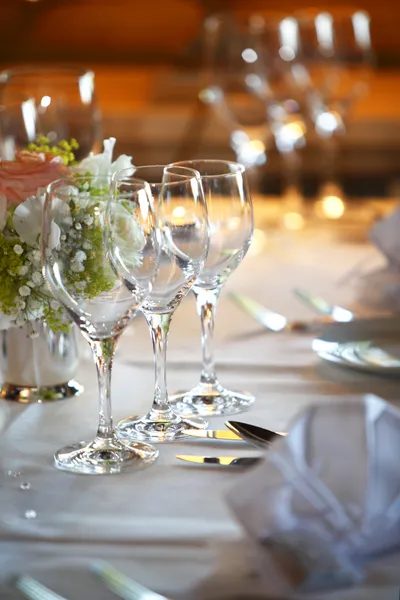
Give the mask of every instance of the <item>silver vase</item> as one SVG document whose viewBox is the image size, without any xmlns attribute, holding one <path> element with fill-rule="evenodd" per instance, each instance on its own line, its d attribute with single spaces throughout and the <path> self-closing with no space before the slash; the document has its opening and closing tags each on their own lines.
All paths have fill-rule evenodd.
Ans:
<svg viewBox="0 0 400 600">
<path fill-rule="evenodd" d="M 63 399 L 80 394 L 83 390 L 82 386 L 74 380 L 79 361 L 75 327 L 68 333 L 54 333 L 45 322 L 37 322 L 35 325 L 36 337 L 31 337 L 32 327 L 12 328 L 0 332 L 1 348 L 1 371 L 0 398 L 25 403 L 45 402 Z"/>
</svg>

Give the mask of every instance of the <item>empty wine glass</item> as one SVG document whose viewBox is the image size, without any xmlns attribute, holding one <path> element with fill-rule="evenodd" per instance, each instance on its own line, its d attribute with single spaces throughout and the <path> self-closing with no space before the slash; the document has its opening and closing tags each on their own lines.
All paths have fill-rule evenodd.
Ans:
<svg viewBox="0 0 400 600">
<path fill-rule="evenodd" d="M 134 177 L 142 179 L 149 183 L 154 201 L 156 213 L 160 252 L 158 272 L 153 282 L 151 291 L 143 303 L 142 311 L 149 325 L 153 345 L 155 361 L 155 388 L 153 406 L 144 417 L 132 416 L 121 421 L 118 425 L 118 434 L 125 439 L 143 439 L 158 442 L 175 440 L 183 436 L 183 431 L 189 428 L 205 428 L 208 424 L 202 419 L 183 418 L 173 411 L 169 404 L 166 380 L 166 360 L 167 338 L 172 316 L 182 299 L 189 291 L 203 269 L 209 246 L 209 236 L 207 211 L 199 175 L 191 169 L 179 167 L 148 166 L 134 168 Z M 129 168 L 118 172 L 115 177 L 116 191 L 121 190 L 125 193 L 130 183 Z M 126 275 L 127 268 L 118 270 L 129 289 L 132 284 L 132 278 Z"/>
<path fill-rule="evenodd" d="M 24 149 L 42 135 L 46 137 L 51 145 L 56 145 L 61 141 L 77 140 L 79 147 L 75 152 L 76 159 L 80 160 L 94 150 L 101 137 L 101 120 L 96 98 L 94 72 L 76 68 L 58 67 L 17 67 L 0 73 L 0 134 L 1 154 L 2 158 L 12 160 L 18 150 Z"/>
<path fill-rule="evenodd" d="M 136 468 L 152 463 L 159 454 L 152 446 L 140 443 L 123 444 L 115 435 L 111 410 L 111 373 L 117 342 L 151 288 L 151 283 L 156 271 L 158 251 L 155 233 L 155 223 L 151 195 L 146 183 L 132 180 L 130 197 L 116 198 L 109 215 L 109 228 L 104 236 L 107 203 L 110 196 L 110 179 L 97 177 L 92 186 L 88 178 L 65 179 L 54 182 L 49 186 L 44 207 L 42 241 L 43 274 L 55 299 L 54 311 L 63 307 L 90 345 L 97 369 L 100 407 L 97 433 L 93 441 L 75 443 L 56 452 L 54 459 L 59 470 L 90 474 L 115 474 L 127 468 Z M 113 255 L 128 264 L 131 273 L 138 272 L 136 289 L 129 291 L 112 269 L 107 250 L 109 246 L 113 246 Z"/>
<path fill-rule="evenodd" d="M 364 11 L 345 8 L 330 12 L 311 9 L 296 14 L 298 37 L 294 40 L 296 47 L 296 61 L 304 65 L 308 73 L 306 92 L 309 113 L 322 144 L 324 161 L 322 172 L 324 180 L 321 190 L 321 197 L 333 196 L 341 201 L 343 193 L 337 180 L 335 171 L 338 148 L 338 137 L 346 133 L 348 117 L 354 103 L 368 92 L 368 83 L 374 63 L 374 56 L 370 32 L 370 16 Z"/>
<path fill-rule="evenodd" d="M 177 163 L 174 165 L 192 168 L 200 173 L 207 206 L 210 229 L 210 248 L 205 266 L 192 288 L 196 298 L 197 310 L 201 320 L 203 361 L 200 383 L 190 391 L 179 393 L 171 397 L 171 402 L 182 415 L 192 414 L 207 415 L 232 414 L 249 408 L 254 401 L 252 394 L 229 391 L 219 383 L 214 366 L 213 343 L 215 317 L 217 300 L 224 284 L 230 275 L 242 261 L 250 245 L 254 226 L 252 202 L 247 183 L 245 168 L 237 163 L 219 160 L 196 160 Z"/>
</svg>

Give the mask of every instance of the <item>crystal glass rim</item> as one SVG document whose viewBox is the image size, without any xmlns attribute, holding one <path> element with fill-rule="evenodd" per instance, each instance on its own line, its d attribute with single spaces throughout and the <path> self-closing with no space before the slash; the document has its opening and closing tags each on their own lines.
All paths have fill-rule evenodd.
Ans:
<svg viewBox="0 0 400 600">
<path fill-rule="evenodd" d="M 89 176 L 79 176 L 75 177 L 71 176 L 70 177 L 60 178 L 49 183 L 46 189 L 47 194 L 50 194 L 54 188 L 63 183 L 74 185 L 78 181 L 88 182 Z M 115 183 L 112 175 L 105 176 L 100 176 L 94 175 L 93 177 L 102 182 L 106 182 L 110 184 Z M 132 177 L 131 181 L 139 185 L 144 189 L 149 185 L 147 182 L 141 179 Z M 111 186 L 110 188 L 110 194 L 114 194 Z"/>
<path fill-rule="evenodd" d="M 166 165 L 142 165 L 126 168 L 115 172 L 112 176 L 112 183 L 130 182 L 133 178 L 146 183 L 152 189 L 161 185 L 169 187 L 181 185 L 184 183 L 188 183 L 194 179 L 198 182 L 201 177 L 200 173 L 196 170 L 188 167 L 184 167 L 179 165 L 168 164 Z M 125 171 L 132 171 L 132 169 L 161 169 L 177 167 L 188 171 L 188 175 L 182 175 L 182 181 L 166 182 L 160 181 L 156 183 L 153 183 L 139 177 L 135 177 L 135 172 L 131 175 L 127 175 L 121 179 L 117 178 Z"/>
<path fill-rule="evenodd" d="M 190 168 L 182 166 L 185 164 L 192 163 L 204 163 L 213 164 L 218 163 L 227 167 L 229 166 L 233 166 L 235 170 L 223 173 L 209 174 L 203 174 L 197 170 L 193 169 L 200 174 L 200 179 L 209 179 L 224 178 L 235 177 L 239 174 L 245 174 L 246 170 L 243 164 L 237 162 L 219 159 L 192 159 L 194 160 L 180 161 L 166 165 L 170 167 L 177 166 L 181 168 Z"/>
<path fill-rule="evenodd" d="M 36 65 L 32 64 L 32 65 L 17 66 L 2 70 L 0 73 L 0 83 L 5 84 L 14 77 L 27 76 L 32 76 L 36 74 L 49 75 L 53 75 L 57 78 L 62 79 L 64 76 L 75 75 L 78 79 L 88 74 L 95 76 L 95 72 L 91 69 L 70 65 L 62 65 L 59 67 L 43 65 Z"/>
</svg>

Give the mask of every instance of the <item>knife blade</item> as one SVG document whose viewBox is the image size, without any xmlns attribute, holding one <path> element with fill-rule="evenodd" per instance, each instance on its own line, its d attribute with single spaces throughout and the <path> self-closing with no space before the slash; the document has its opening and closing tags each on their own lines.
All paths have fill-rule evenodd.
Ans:
<svg viewBox="0 0 400 600">
<path fill-rule="evenodd" d="M 256 301 L 242 294 L 232 292 L 229 294 L 231 299 L 236 303 L 248 314 L 263 326 L 272 331 L 279 332 L 284 330 L 288 323 L 287 319 L 282 315 L 274 312 L 268 309 L 264 306 Z"/>
<path fill-rule="evenodd" d="M 205 430 L 189 429 L 182 432 L 184 436 L 200 439 L 207 439 L 227 441 L 244 442 L 246 441 L 243 438 L 232 431 L 226 430 Z"/>
<path fill-rule="evenodd" d="M 212 465 L 242 467 L 250 466 L 254 465 L 260 461 L 263 457 L 246 457 L 224 456 L 213 457 L 209 456 L 187 455 L 177 455 L 176 458 L 183 461 L 192 463 L 201 464 Z"/>
<path fill-rule="evenodd" d="M 302 289 L 295 288 L 293 291 L 294 295 L 308 308 L 320 315 L 331 317 L 333 321 L 342 322 L 348 322 L 355 319 L 355 315 L 351 311 L 343 307 L 336 305 L 332 305 L 323 298 Z"/>
<path fill-rule="evenodd" d="M 23 575 L 18 578 L 15 584 L 15 586 L 27 599 L 32 600 L 68 600 L 63 596 L 59 595 L 29 576 Z"/>
<path fill-rule="evenodd" d="M 225 424 L 231 431 L 235 433 L 248 442 L 264 449 L 270 445 L 274 441 L 278 438 L 287 435 L 286 433 L 273 431 L 257 426 L 250 424 L 237 421 L 226 421 Z"/>
</svg>

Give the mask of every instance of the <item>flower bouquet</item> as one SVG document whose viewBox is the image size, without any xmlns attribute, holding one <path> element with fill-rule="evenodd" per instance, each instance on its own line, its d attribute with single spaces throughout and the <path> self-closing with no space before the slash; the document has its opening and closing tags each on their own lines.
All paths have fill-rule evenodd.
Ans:
<svg viewBox="0 0 400 600">
<path fill-rule="evenodd" d="M 40 138 L 24 151 L 20 152 L 13 161 L 0 161 L 0 304 L 0 327 L 3 337 L 3 380 L 8 383 L 1 388 L 0 396 L 21 400 L 21 388 L 31 399 L 38 400 L 38 388 L 50 388 L 50 398 L 54 397 L 54 389 L 70 379 L 77 365 L 77 354 L 69 316 L 50 293 L 42 276 L 40 244 L 43 206 L 47 184 L 62 178 L 85 177 L 78 198 L 69 206 L 64 203 L 61 218 L 52 223 L 52 242 L 56 249 L 62 240 L 63 251 L 68 253 L 70 283 L 83 295 L 90 298 L 110 289 L 114 283 L 113 274 L 104 267 L 103 232 L 102 223 L 93 227 L 94 219 L 100 203 L 105 201 L 104 190 L 98 192 L 99 203 L 87 202 L 86 197 L 95 195 L 99 181 L 120 169 L 132 166 L 131 158 L 123 155 L 113 162 L 114 137 L 104 141 L 104 153 L 89 156 L 78 163 L 74 158 L 78 146 L 75 140 L 61 142 L 56 146 L 51 146 L 46 138 Z M 69 395 L 63 387 L 61 396 Z"/>
</svg>

